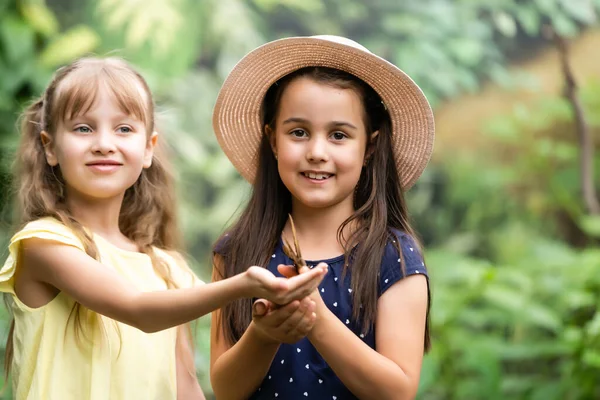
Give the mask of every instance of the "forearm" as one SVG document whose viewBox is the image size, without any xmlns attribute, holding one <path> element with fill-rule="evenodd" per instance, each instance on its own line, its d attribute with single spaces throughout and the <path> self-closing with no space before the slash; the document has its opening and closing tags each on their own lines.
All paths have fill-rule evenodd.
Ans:
<svg viewBox="0 0 600 400">
<path fill-rule="evenodd" d="M 187 376 L 178 376 L 177 383 L 177 400 L 207 400 L 197 380 L 196 376 L 192 376 L 188 373 Z M 187 374 L 187 371 L 183 372 Z"/>
<path fill-rule="evenodd" d="M 206 400 L 198 381 L 195 368 L 193 347 L 191 341 L 191 332 L 187 326 L 180 326 L 177 333 L 176 348 L 176 369 L 177 391 L 177 400 Z"/>
<path fill-rule="evenodd" d="M 133 297 L 131 308 L 131 325 L 135 326 L 145 332 L 154 332 L 184 324 L 203 316 L 235 300 L 245 296 L 245 287 L 243 273 L 229 279 L 197 286 L 190 288 L 152 292 L 141 292 Z"/>
<path fill-rule="evenodd" d="M 416 393 L 416 385 L 397 364 L 377 352 L 366 344 L 351 331 L 328 309 L 320 312 L 319 320 L 308 336 L 309 340 L 331 368 L 348 389 L 358 397 L 362 399 L 413 399 Z"/>
<path fill-rule="evenodd" d="M 215 361 L 211 371 L 211 382 L 216 398 L 220 399 L 246 399 L 257 390 L 267 373 L 279 347 L 279 343 L 272 341 L 266 341 L 260 337 L 252 323 L 237 343 L 224 353 Z M 232 385 L 232 377 L 236 377 L 236 383 Z"/>
</svg>

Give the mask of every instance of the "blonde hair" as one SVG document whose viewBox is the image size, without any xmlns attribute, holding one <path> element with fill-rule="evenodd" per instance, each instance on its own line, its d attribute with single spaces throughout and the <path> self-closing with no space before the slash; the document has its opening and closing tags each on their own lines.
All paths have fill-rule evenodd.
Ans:
<svg viewBox="0 0 600 400">
<path fill-rule="evenodd" d="M 150 135 L 154 130 L 154 104 L 151 92 L 144 78 L 123 60 L 116 58 L 82 58 L 58 70 L 42 96 L 30 105 L 21 116 L 20 133 L 20 145 L 16 157 L 14 174 L 17 186 L 17 209 L 19 225 L 23 226 L 29 222 L 45 217 L 55 218 L 71 229 L 81 241 L 88 255 L 98 260 L 98 251 L 92 237 L 74 217 L 67 206 L 65 187 L 59 166 L 52 167 L 47 163 L 40 133 L 44 131 L 53 136 L 59 123 L 85 113 L 92 108 L 100 88 L 106 88 L 122 111 L 142 121 Z M 180 241 L 176 218 L 176 205 L 172 176 L 162 154 L 163 150 L 158 145 L 151 166 L 143 171 L 134 185 L 126 190 L 119 219 L 119 228 L 141 251 L 149 256 L 156 274 L 161 277 L 169 289 L 178 287 L 171 276 L 168 264 L 154 253 L 154 247 L 169 251 L 180 249 Z M 74 317 L 76 338 L 83 330 L 82 321 L 91 320 L 95 323 L 103 323 L 97 314 L 75 302 L 69 318 Z M 12 338 L 14 326 L 13 319 L 6 346 L 5 369 L 8 376 L 13 354 Z"/>
</svg>

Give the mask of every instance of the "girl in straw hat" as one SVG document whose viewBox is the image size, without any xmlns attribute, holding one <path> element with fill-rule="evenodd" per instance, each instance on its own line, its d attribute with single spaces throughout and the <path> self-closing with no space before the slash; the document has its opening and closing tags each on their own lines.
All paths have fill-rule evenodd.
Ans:
<svg viewBox="0 0 600 400">
<path fill-rule="evenodd" d="M 278 307 L 263 299 L 234 301 L 213 314 L 211 341 L 211 382 L 218 399 L 357 399 L 408 399 L 416 396 L 423 354 L 429 347 L 429 292 L 427 271 L 409 219 L 403 192 L 413 185 L 425 167 L 432 151 L 434 132 L 432 111 L 420 88 L 400 70 L 349 39 L 327 36 L 290 38 L 274 41 L 251 52 L 237 64 L 222 86 L 214 111 L 213 124 L 219 143 L 235 167 L 254 186 L 250 201 L 238 220 L 214 246 L 214 280 L 225 279 L 244 272 L 248 265 L 259 265 L 288 277 L 305 272 L 327 263 L 330 272 L 309 298 Z"/>
<path fill-rule="evenodd" d="M 152 400 L 204 399 L 194 372 L 193 355 L 186 329 L 177 328 L 237 298 L 263 296 L 282 304 L 307 296 L 318 286 L 325 271 L 316 271 L 305 279 L 286 280 L 256 266 L 238 277 L 215 284 L 204 284 L 196 278 L 178 253 L 174 195 L 165 160 L 156 152 L 159 136 L 154 130 L 154 107 L 151 93 L 144 79 L 122 59 L 80 59 L 58 70 L 42 96 L 27 109 L 23 117 L 21 143 L 16 162 L 21 229 L 9 242 L 9 256 L 0 272 L 0 291 L 10 294 L 14 318 L 6 348 L 6 366 L 11 366 L 15 399 L 105 400 L 138 399 Z"/>
</svg>

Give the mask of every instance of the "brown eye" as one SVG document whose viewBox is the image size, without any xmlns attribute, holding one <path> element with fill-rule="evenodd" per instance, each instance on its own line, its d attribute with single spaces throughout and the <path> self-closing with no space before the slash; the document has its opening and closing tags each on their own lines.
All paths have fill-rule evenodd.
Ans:
<svg viewBox="0 0 600 400">
<path fill-rule="evenodd" d="M 332 138 L 337 141 L 339 141 L 344 139 L 348 136 L 345 133 L 341 132 L 337 131 L 339 132 L 335 132 L 332 134 Z"/>
<path fill-rule="evenodd" d="M 291 130 L 290 135 L 291 135 L 298 138 L 306 137 L 307 135 L 306 131 L 305 131 L 301 129 L 296 129 L 292 131 Z"/>
</svg>

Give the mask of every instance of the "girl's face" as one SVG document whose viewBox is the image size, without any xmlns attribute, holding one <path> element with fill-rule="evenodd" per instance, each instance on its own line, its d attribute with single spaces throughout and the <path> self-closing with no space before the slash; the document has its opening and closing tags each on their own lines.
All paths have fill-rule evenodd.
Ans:
<svg viewBox="0 0 600 400">
<path fill-rule="evenodd" d="M 139 177 L 143 168 L 148 168 L 151 164 L 153 151 L 157 138 L 157 134 L 148 135 L 144 123 L 122 111 L 107 88 L 100 88 L 93 106 L 84 114 L 59 123 L 52 138 L 46 132 L 42 132 L 42 139 L 45 145 L 47 162 L 52 166 L 58 165 L 65 181 L 69 199 L 78 198 L 90 200 L 97 199 L 108 199 L 122 196 L 126 190 L 134 184 Z"/>
<path fill-rule="evenodd" d="M 353 193 L 360 177 L 365 157 L 367 142 L 367 135 L 363 117 L 364 109 L 360 97 L 354 90 L 338 88 L 318 82 L 306 77 L 299 77 L 290 82 L 281 96 L 274 132 L 269 132 L 274 153 L 278 161 L 278 169 L 281 179 L 292 195 L 293 199 L 310 208 L 322 208 L 340 205 L 353 208 Z"/>
</svg>

